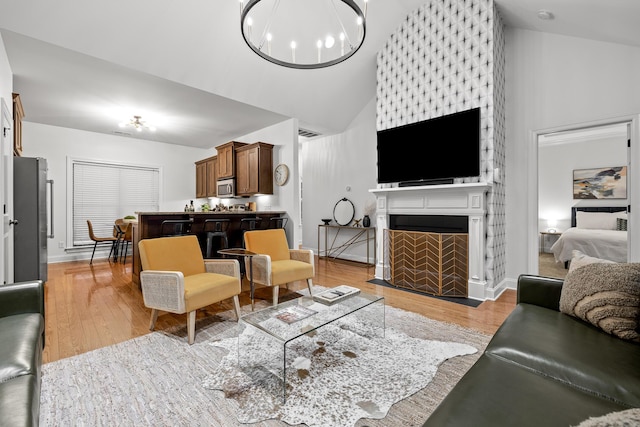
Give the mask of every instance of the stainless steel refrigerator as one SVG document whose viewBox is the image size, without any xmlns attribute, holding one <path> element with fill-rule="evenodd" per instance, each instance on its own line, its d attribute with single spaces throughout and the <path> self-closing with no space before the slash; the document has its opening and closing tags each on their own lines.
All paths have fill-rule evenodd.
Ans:
<svg viewBox="0 0 640 427">
<path fill-rule="evenodd" d="M 53 180 L 47 180 L 47 163 L 45 158 L 39 158 L 14 157 L 14 263 L 14 282 L 33 280 L 47 280 L 47 237 L 53 238 L 52 213 L 51 204 L 53 200 Z M 46 191 L 48 186 L 51 192 Z"/>
</svg>

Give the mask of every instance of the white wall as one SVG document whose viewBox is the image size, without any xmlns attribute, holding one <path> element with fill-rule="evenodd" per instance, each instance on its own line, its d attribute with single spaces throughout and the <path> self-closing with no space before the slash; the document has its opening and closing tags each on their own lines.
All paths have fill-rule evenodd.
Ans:
<svg viewBox="0 0 640 427">
<path fill-rule="evenodd" d="M 344 133 L 310 140 L 303 142 L 301 151 L 303 182 L 302 208 L 303 224 L 303 246 L 307 249 L 318 250 L 318 226 L 323 218 L 332 218 L 334 205 L 342 198 L 350 199 L 354 203 L 356 220 L 364 216 L 364 209 L 368 202 L 374 202 L 375 198 L 368 190 L 376 188 L 377 183 L 376 112 L 375 96 L 353 121 Z M 366 247 L 361 244 L 347 248 L 340 257 L 362 262 L 366 261 Z M 373 215 L 371 226 L 375 226 Z"/>
<path fill-rule="evenodd" d="M 258 210 L 281 210 L 286 212 L 290 218 L 286 228 L 290 247 L 296 248 L 302 243 L 302 231 L 300 227 L 300 211 L 298 202 L 300 195 L 298 165 L 298 119 L 290 119 L 236 139 L 234 140 L 247 143 L 262 142 L 273 144 L 273 170 L 280 163 L 286 164 L 290 172 L 288 181 L 282 186 L 274 185 L 273 195 L 265 195 L 239 199 L 224 199 L 234 203 L 243 203 L 249 201 L 256 201 Z"/>
<path fill-rule="evenodd" d="M 638 114 L 640 110 L 640 85 L 638 81 L 640 66 L 640 48 L 531 31 L 508 28 L 506 32 L 507 58 L 506 64 L 507 100 L 507 147 L 506 178 L 508 182 L 506 198 L 507 232 L 507 277 L 515 279 L 519 274 L 529 272 L 531 263 L 528 259 L 530 247 L 536 247 L 535 234 L 529 233 L 530 226 L 537 214 L 536 203 L 531 201 L 531 186 L 537 190 L 537 183 L 532 186 L 530 181 L 537 180 L 537 157 L 532 132 L 562 126 L 599 121 L 605 119 Z M 636 158 L 631 161 L 640 164 Z"/>
<path fill-rule="evenodd" d="M 8 59 L 5 47 L 1 35 L 0 36 L 0 97 L 5 100 L 8 108 L 12 111 L 12 98 L 13 86 L 12 82 L 13 78 L 12 75 L 12 71 Z"/>
<path fill-rule="evenodd" d="M 59 248 L 59 242 L 64 242 L 65 247 L 70 246 L 71 242 L 66 242 L 67 228 L 67 216 L 71 214 L 67 209 L 67 157 L 117 162 L 140 165 L 158 166 L 162 167 L 161 178 L 161 194 L 160 211 L 182 211 L 186 202 L 195 197 L 195 161 L 211 156 L 211 151 L 202 149 L 83 131 L 33 123 L 26 121 L 23 124 L 23 157 L 42 157 L 48 160 L 48 178 L 54 180 L 54 223 L 55 238 L 48 241 L 48 262 L 60 262 L 91 257 L 89 252 L 68 251 Z"/>
<path fill-rule="evenodd" d="M 584 169 L 621 166 L 627 165 L 627 137 L 621 137 L 613 138 L 609 137 L 554 144 L 540 145 L 538 159 L 539 231 L 545 231 L 549 226 L 547 220 L 552 219 L 557 221 L 555 228 L 559 231 L 563 231 L 571 226 L 571 206 L 624 206 L 628 204 L 626 199 L 594 200 L 573 200 L 573 169 Z"/>
</svg>

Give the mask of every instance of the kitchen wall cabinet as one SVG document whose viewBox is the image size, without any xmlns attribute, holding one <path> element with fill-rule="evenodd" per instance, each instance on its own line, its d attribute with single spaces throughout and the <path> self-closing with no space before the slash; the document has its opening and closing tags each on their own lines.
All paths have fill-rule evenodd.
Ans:
<svg viewBox="0 0 640 427">
<path fill-rule="evenodd" d="M 240 196 L 249 196 L 257 194 L 273 194 L 273 172 L 272 168 L 273 146 L 274 145 L 262 142 L 255 143 L 246 145 L 236 149 L 236 193 Z"/>
<path fill-rule="evenodd" d="M 12 93 L 13 105 L 14 134 L 14 145 L 13 150 L 14 156 L 22 156 L 22 120 L 24 117 L 24 112 L 20 97 L 20 95 L 16 93 Z"/>
<path fill-rule="evenodd" d="M 232 141 L 216 147 L 217 154 L 217 176 L 219 179 L 235 177 L 236 175 L 236 158 L 235 153 L 237 149 L 247 145 L 246 143 Z"/>
<path fill-rule="evenodd" d="M 209 158 L 201 160 L 195 163 L 196 165 L 196 198 L 217 197 L 217 155 Z"/>
</svg>

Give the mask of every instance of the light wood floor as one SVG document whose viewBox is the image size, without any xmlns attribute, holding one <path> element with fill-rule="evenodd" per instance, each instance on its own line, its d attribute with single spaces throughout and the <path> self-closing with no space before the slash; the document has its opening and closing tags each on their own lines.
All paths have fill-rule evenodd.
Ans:
<svg viewBox="0 0 640 427">
<path fill-rule="evenodd" d="M 51 362 L 128 340 L 149 333 L 150 310 L 144 306 L 140 290 L 131 281 L 131 262 L 129 258 L 127 264 L 111 263 L 106 260 L 95 260 L 91 266 L 87 261 L 50 264 L 48 272 L 49 279 L 45 286 L 46 332 L 46 343 L 43 356 L 43 363 Z M 470 307 L 404 291 L 367 283 L 374 275 L 374 268 L 354 263 L 321 260 L 316 260 L 316 274 L 313 284 L 325 286 L 348 284 L 355 286 L 366 292 L 383 295 L 387 305 L 415 312 L 440 321 L 454 323 L 492 335 L 515 306 L 515 291 L 507 291 L 496 301 L 486 301 L 476 308 Z M 173 326 L 186 324 L 186 316 L 163 313 L 157 318 L 156 331 Z M 215 304 L 197 312 L 197 318 L 201 319 L 233 308 L 230 301 Z M 240 300 L 242 306 L 250 304 L 249 285 L 245 281 Z M 306 282 L 295 282 L 289 286 L 291 291 L 306 288 Z M 279 294 L 284 295 L 287 291 L 282 288 Z M 265 299 L 271 292 L 264 292 Z"/>
</svg>

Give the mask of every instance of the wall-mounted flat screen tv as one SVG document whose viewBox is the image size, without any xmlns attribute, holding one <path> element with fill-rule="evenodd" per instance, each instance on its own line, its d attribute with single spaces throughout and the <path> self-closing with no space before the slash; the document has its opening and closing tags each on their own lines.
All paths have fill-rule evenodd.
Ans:
<svg viewBox="0 0 640 427">
<path fill-rule="evenodd" d="M 426 184 L 466 177 L 475 177 L 480 175 L 480 107 L 385 130 L 377 131 L 377 159 L 378 183 Z"/>
</svg>

